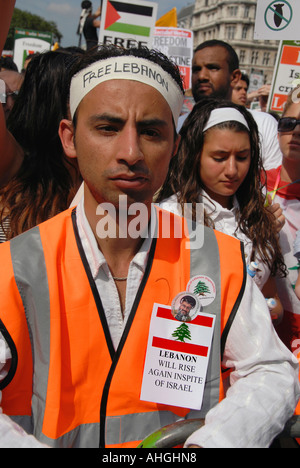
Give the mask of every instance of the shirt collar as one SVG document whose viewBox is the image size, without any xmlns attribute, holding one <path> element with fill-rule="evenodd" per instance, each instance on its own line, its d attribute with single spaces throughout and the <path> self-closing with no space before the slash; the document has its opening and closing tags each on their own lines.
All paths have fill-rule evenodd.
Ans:
<svg viewBox="0 0 300 468">
<path fill-rule="evenodd" d="M 212 200 L 208 194 L 202 189 L 201 192 L 200 197 L 200 201 L 203 202 L 205 210 L 206 210 L 209 216 L 213 221 L 217 218 L 221 211 L 222 213 L 226 212 L 231 213 L 235 215 L 239 212 L 239 204 L 236 195 L 233 196 L 233 207 L 230 209 L 225 208 L 220 205 L 217 201 Z"/>
<path fill-rule="evenodd" d="M 100 268 L 108 264 L 103 254 L 99 248 L 96 239 L 86 216 L 84 206 L 84 196 L 83 195 L 76 209 L 76 219 L 80 238 L 94 279 L 97 277 Z M 150 234 L 144 241 L 131 263 L 135 264 L 139 268 L 144 272 L 145 272 L 152 240 Z M 151 212 L 151 216 L 149 229 L 149 233 L 155 232 L 156 218 L 153 205 L 152 204 Z"/>
</svg>

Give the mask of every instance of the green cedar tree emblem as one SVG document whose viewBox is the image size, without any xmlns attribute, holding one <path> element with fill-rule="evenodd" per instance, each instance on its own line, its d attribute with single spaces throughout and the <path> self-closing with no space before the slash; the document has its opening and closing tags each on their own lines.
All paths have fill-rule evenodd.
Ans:
<svg viewBox="0 0 300 468">
<path fill-rule="evenodd" d="M 201 281 L 199 281 L 195 287 L 194 289 L 194 293 L 203 296 L 205 296 L 206 293 L 210 293 L 209 287 L 203 282 Z"/>
<path fill-rule="evenodd" d="M 182 323 L 174 332 L 172 335 L 172 336 L 176 338 L 176 342 L 177 341 L 185 342 L 185 339 L 191 340 L 191 334 L 188 326 L 186 323 Z"/>
</svg>

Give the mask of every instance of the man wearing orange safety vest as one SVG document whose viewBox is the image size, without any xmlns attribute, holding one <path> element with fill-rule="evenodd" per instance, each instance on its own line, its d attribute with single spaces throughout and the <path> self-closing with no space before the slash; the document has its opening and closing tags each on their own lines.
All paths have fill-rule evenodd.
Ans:
<svg viewBox="0 0 300 468">
<path fill-rule="evenodd" d="M 141 440 L 164 425 L 186 418 L 205 418 L 205 425 L 188 438 L 186 447 L 268 447 L 293 413 L 299 397 L 296 360 L 274 333 L 264 298 L 246 273 L 242 246 L 239 241 L 166 212 L 152 205 L 153 196 L 162 184 L 179 141 L 175 130 L 183 99 L 183 89 L 178 71 L 168 59 L 153 51 L 103 47 L 100 51 L 82 59 L 71 82 L 70 97 L 71 121 L 63 120 L 60 127 L 60 135 L 66 156 L 77 159 L 84 181 L 84 196 L 77 207 L 63 213 L 1 246 L 0 289 L 0 341 L 4 357 L 0 366 L 2 396 L 0 405 L 5 413 L 43 444 L 56 447 L 136 447 Z M 182 362 L 192 361 L 195 349 L 204 349 L 198 342 L 187 345 L 181 332 L 192 342 L 197 317 L 209 317 L 214 323 L 212 338 L 205 355 L 206 379 L 202 397 L 193 394 L 197 402 L 189 407 L 190 395 L 186 394 L 190 386 L 176 385 L 182 403 L 174 404 L 167 389 L 152 400 L 143 396 L 146 362 L 153 352 L 152 323 L 156 334 L 162 334 L 162 329 L 154 312 L 161 308 L 169 324 L 176 325 L 176 336 L 160 337 L 159 343 L 171 343 L 174 351 L 159 350 L 161 356 Z M 191 281 L 200 277 L 197 288 L 201 291 L 197 312 L 190 322 L 180 324 L 171 312 L 174 299 L 183 292 L 197 297 L 189 287 Z M 230 369 L 230 387 L 226 394 L 222 372 Z"/>
</svg>

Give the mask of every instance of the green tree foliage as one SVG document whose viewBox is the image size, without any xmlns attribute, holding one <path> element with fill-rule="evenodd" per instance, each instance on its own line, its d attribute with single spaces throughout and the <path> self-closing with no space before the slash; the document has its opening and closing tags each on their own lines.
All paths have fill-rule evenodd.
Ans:
<svg viewBox="0 0 300 468">
<path fill-rule="evenodd" d="M 205 295 L 205 293 L 210 293 L 210 291 L 208 287 L 204 282 L 200 281 L 199 281 L 196 286 L 194 290 L 194 293 L 200 295 Z"/>
<path fill-rule="evenodd" d="M 188 325 L 187 325 L 184 323 L 183 323 L 176 329 L 172 335 L 176 340 L 177 341 L 185 342 L 185 339 L 191 340 L 191 334 Z"/>
<path fill-rule="evenodd" d="M 51 21 L 47 21 L 41 17 L 19 9 L 15 7 L 12 19 L 11 24 L 7 38 L 4 49 L 8 50 L 12 50 L 14 46 L 14 34 L 15 28 L 20 29 L 28 29 L 43 32 L 48 32 L 53 33 L 53 37 L 55 41 L 60 42 L 63 36 L 57 28 L 56 22 Z"/>
</svg>

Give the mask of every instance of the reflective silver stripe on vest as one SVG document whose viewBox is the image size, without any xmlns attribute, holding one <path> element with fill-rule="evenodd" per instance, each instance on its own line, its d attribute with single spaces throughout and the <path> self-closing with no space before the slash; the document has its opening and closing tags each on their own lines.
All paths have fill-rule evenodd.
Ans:
<svg viewBox="0 0 300 468">
<path fill-rule="evenodd" d="M 123 415 L 120 417 L 113 417 L 109 418 L 109 424 L 111 436 L 107 433 L 107 445 L 119 444 L 133 441 L 139 441 L 144 439 L 150 434 L 160 428 L 178 421 L 180 418 L 173 413 L 166 411 L 153 412 Z M 97 448 L 99 445 L 99 437 L 100 427 L 98 422 L 94 424 L 83 424 L 60 437 L 55 440 L 50 439 L 42 434 L 37 438 L 42 442 L 54 448 Z M 29 432 L 29 427 L 30 421 L 28 416 L 13 416 L 11 418 Z"/>
<path fill-rule="evenodd" d="M 191 249 L 191 278 L 198 275 L 202 275 L 212 279 L 215 284 L 216 290 L 216 296 L 212 303 L 203 308 L 203 312 L 216 316 L 213 339 L 210 354 L 210 359 L 206 379 L 203 402 L 200 412 L 194 410 L 189 413 L 188 418 L 203 418 L 211 408 L 215 406 L 219 401 L 220 387 L 221 355 L 221 283 L 220 268 L 219 247 L 215 236 L 213 230 L 205 227 L 203 232 L 204 240 L 202 248 L 195 250 Z"/>
<path fill-rule="evenodd" d="M 29 233 L 18 236 L 11 241 L 11 254 L 14 273 L 16 282 L 24 307 L 31 343 L 34 369 L 33 380 L 32 417 L 34 424 L 33 434 L 41 434 L 45 408 L 45 402 L 47 391 L 47 387 L 50 353 L 50 306 L 48 282 L 45 262 L 43 248 L 41 241 L 39 228 L 35 228 Z M 28 419 L 26 417 L 25 430 L 28 430 Z"/>
</svg>

